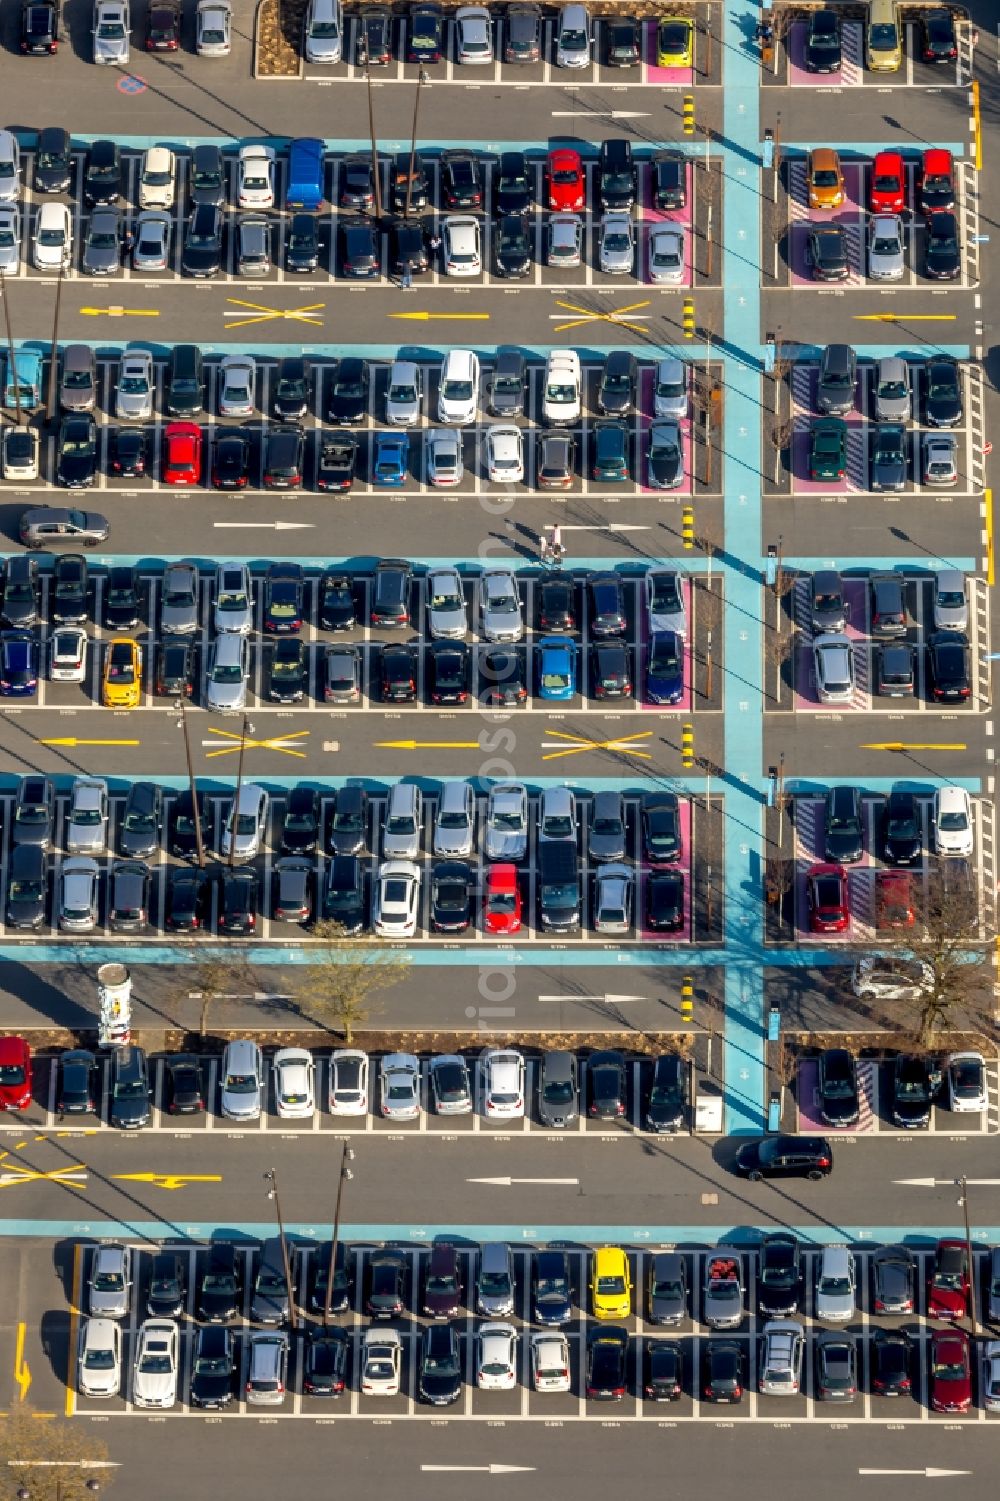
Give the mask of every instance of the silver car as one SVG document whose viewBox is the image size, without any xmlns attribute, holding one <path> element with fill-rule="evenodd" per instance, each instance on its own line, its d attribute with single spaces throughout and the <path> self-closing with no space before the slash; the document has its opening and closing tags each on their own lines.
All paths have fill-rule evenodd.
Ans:
<svg viewBox="0 0 1000 1501">
<path fill-rule="evenodd" d="M 93 1253 L 88 1284 L 88 1311 L 91 1316 L 115 1319 L 122 1319 L 128 1314 L 132 1281 L 130 1248 L 122 1243 L 97 1246 Z"/>
<path fill-rule="evenodd" d="M 96 276 L 112 276 L 120 270 L 123 236 L 121 212 L 114 206 L 94 207 L 91 213 L 83 243 L 81 269 L 86 274 Z"/>
<path fill-rule="evenodd" d="M 575 847 L 578 829 L 578 819 L 576 794 L 569 786 L 556 785 L 543 788 L 538 801 L 537 810 L 538 841 L 571 841 Z"/>
<path fill-rule="evenodd" d="M 511 569 L 497 568 L 485 570 L 480 579 L 480 616 L 482 633 L 486 641 L 493 643 L 512 643 L 522 640 L 523 622 L 520 600 L 516 581 Z"/>
<path fill-rule="evenodd" d="M 421 790 L 415 783 L 397 782 L 391 788 L 387 804 L 382 840 L 383 857 L 388 860 L 414 860 L 419 858 L 423 807 Z"/>
<path fill-rule="evenodd" d="M 219 712 L 236 712 L 246 706 L 250 666 L 250 644 L 248 638 L 234 633 L 220 635 L 210 645 L 206 670 L 206 708 Z"/>
<path fill-rule="evenodd" d="M 251 1334 L 249 1344 L 249 1363 L 247 1373 L 246 1400 L 249 1405 L 282 1406 L 286 1395 L 289 1336 L 282 1332 L 255 1331 Z"/>
<path fill-rule="evenodd" d="M 244 563 L 232 561 L 219 564 L 217 569 L 215 591 L 214 626 L 218 633 L 247 635 L 253 630 L 253 597 L 249 567 Z"/>
<path fill-rule="evenodd" d="M 196 12 L 196 53 L 200 56 L 227 56 L 231 49 L 232 8 L 228 0 L 199 0 Z"/>
<path fill-rule="evenodd" d="M 578 267 L 582 264 L 583 225 L 580 216 L 572 213 L 560 213 L 551 215 L 548 221 L 546 260 L 549 266 L 568 269 Z"/>
<path fill-rule="evenodd" d="M 464 639 L 468 628 L 464 595 L 460 577 L 456 569 L 449 567 L 431 569 L 425 579 L 425 594 L 428 630 L 432 639 Z"/>
<path fill-rule="evenodd" d="M 264 1084 L 263 1065 L 261 1051 L 257 1043 L 249 1039 L 237 1039 L 227 1043 L 222 1057 L 220 1102 L 222 1115 L 226 1118 L 241 1121 L 256 1121 L 260 1115 Z"/>
<path fill-rule="evenodd" d="M 132 267 L 138 271 L 159 271 L 168 269 L 172 221 L 170 215 L 161 211 L 144 211 L 139 214 L 134 227 L 134 241 L 132 253 Z"/>
<path fill-rule="evenodd" d="M 20 209 L 15 205 L 9 205 L 0 209 L 0 269 L 4 274 L 13 275 L 17 273 L 20 265 L 21 222 Z"/>
<path fill-rule="evenodd" d="M 48 543 L 80 542 L 85 547 L 95 546 L 107 541 L 109 533 L 108 519 L 101 513 L 64 507 L 42 506 L 30 508 L 21 515 L 19 526 L 20 541 L 28 548 L 38 548 Z"/>
<path fill-rule="evenodd" d="M 813 639 L 813 660 L 817 695 L 822 703 L 837 703 L 850 702 L 855 692 L 855 670 L 853 645 L 845 633 L 825 633 Z"/>
<path fill-rule="evenodd" d="M 988 1288 L 987 1295 L 988 1316 L 991 1323 L 995 1324 L 1000 1322 L 1000 1246 L 994 1246 L 990 1251 Z"/>
<path fill-rule="evenodd" d="M 130 50 L 129 39 L 130 21 L 128 5 L 122 0 L 96 0 L 93 13 L 93 60 L 95 64 L 125 66 L 129 63 Z"/>
<path fill-rule="evenodd" d="M 645 574 L 645 589 L 649 631 L 651 635 L 663 631 L 671 631 L 685 641 L 688 629 L 685 602 L 681 574 L 673 570 L 653 569 Z"/>
<path fill-rule="evenodd" d="M 968 627 L 968 606 L 964 573 L 956 569 L 937 570 L 935 577 L 933 603 L 933 619 L 935 629 L 965 631 Z"/>
<path fill-rule="evenodd" d="M 760 1342 L 758 1389 L 763 1394 L 779 1396 L 792 1396 L 800 1391 L 805 1336 L 802 1325 L 793 1320 L 772 1320 L 764 1325 Z"/>
<path fill-rule="evenodd" d="M 256 362 L 253 356 L 244 354 L 231 354 L 223 357 L 219 365 L 219 412 L 222 417 L 252 416 L 255 408 Z"/>
<path fill-rule="evenodd" d="M 620 862 L 626 858 L 627 848 L 627 835 L 625 801 L 623 793 L 613 790 L 602 790 L 595 795 L 590 821 L 588 840 L 588 853 L 591 860 L 597 862 L 609 861 Z"/>
<path fill-rule="evenodd" d="M 390 370 L 386 399 L 386 420 L 389 425 L 408 427 L 420 421 L 423 391 L 421 367 L 413 360 L 395 360 Z"/>
<path fill-rule="evenodd" d="M 362 662 L 360 648 L 354 645 L 326 646 L 324 656 L 324 701 L 334 703 L 354 703 L 360 698 L 362 685 Z"/>
<path fill-rule="evenodd" d="M 631 929 L 634 884 L 634 873 L 631 867 L 621 864 L 608 864 L 599 867 L 596 874 L 594 897 L 594 926 L 596 931 L 604 933 L 626 933 Z"/>
<path fill-rule="evenodd" d="M 108 789 L 104 779 L 80 777 L 73 783 L 66 830 L 66 849 L 71 854 L 92 854 L 101 852 L 106 846 L 108 819 Z"/>
<path fill-rule="evenodd" d="M 465 858 L 473 853 L 475 836 L 476 806 L 475 794 L 471 783 L 466 780 L 446 781 L 442 788 L 435 823 L 433 841 L 433 852 L 434 856 Z"/>
<path fill-rule="evenodd" d="M 243 783 L 239 789 L 238 806 L 236 799 L 230 804 L 222 834 L 221 854 L 228 858 L 233 840 L 233 825 L 236 824 L 234 858 L 238 860 L 253 860 L 260 852 L 267 829 L 269 805 L 268 793 L 259 785 Z"/>
<path fill-rule="evenodd" d="M 199 576 L 198 566 L 191 562 L 181 561 L 169 564 L 165 570 L 162 585 L 161 608 L 161 629 L 164 634 L 177 635 L 191 635 L 196 631 L 198 624 Z"/>
<path fill-rule="evenodd" d="M 874 372 L 875 415 L 876 421 L 908 422 L 911 415 L 911 398 L 907 363 L 898 356 L 888 356 L 878 359 Z"/>
<path fill-rule="evenodd" d="M 823 1247 L 816 1263 L 815 1316 L 827 1322 L 848 1322 L 853 1318 L 855 1309 L 856 1279 L 854 1258 L 845 1244 L 831 1244 Z"/>
<path fill-rule="evenodd" d="M 579 1113 L 579 1085 L 577 1060 L 574 1052 L 563 1050 L 552 1050 L 543 1054 L 540 1064 L 538 1088 L 538 1114 L 541 1121 L 547 1127 L 559 1129 L 567 1127 L 577 1120 Z"/>
<path fill-rule="evenodd" d="M 905 266 L 903 220 L 897 215 L 875 215 L 869 221 L 868 249 L 869 257 L 869 278 L 878 281 L 897 281 L 903 278 Z"/>
<path fill-rule="evenodd" d="M 685 244 L 684 233 L 681 228 L 665 226 L 650 230 L 648 247 L 649 259 L 649 275 L 652 283 L 680 285 L 685 277 Z"/>
<path fill-rule="evenodd" d="M 74 856 L 63 860 L 59 871 L 58 924 L 60 931 L 77 933 L 94 931 L 99 920 L 99 898 L 100 868 L 96 860 L 87 856 Z"/>
<path fill-rule="evenodd" d="M 399 1053 L 384 1056 L 381 1060 L 379 1078 L 380 1111 L 382 1116 L 390 1120 L 405 1121 L 417 1119 L 420 1113 L 420 1069 L 418 1060 L 413 1054 Z"/>
<path fill-rule="evenodd" d="M 485 853 L 486 859 L 516 863 L 524 859 L 527 851 L 528 833 L 528 794 L 523 782 L 496 783 L 490 789 L 486 812 Z"/>
<path fill-rule="evenodd" d="M 430 1090 L 436 1115 L 469 1114 L 473 1109 L 468 1069 L 464 1058 L 458 1055 L 438 1055 L 431 1058 L 429 1065 Z"/>
<path fill-rule="evenodd" d="M 658 362 L 655 369 L 653 391 L 654 408 L 653 415 L 657 418 L 667 418 L 679 421 L 687 416 L 688 406 L 688 383 L 686 366 L 680 359 L 668 358 Z"/>
<path fill-rule="evenodd" d="M 464 476 L 464 468 L 461 437 L 459 433 L 446 429 L 429 429 L 425 435 L 425 450 L 426 480 L 429 485 L 440 487 L 449 487 L 460 484 Z"/>
<path fill-rule="evenodd" d="M 600 269 L 604 274 L 621 275 L 631 275 L 634 269 L 635 255 L 635 233 L 633 221 L 628 213 L 615 212 L 603 215 L 601 219 L 598 256 Z"/>
<path fill-rule="evenodd" d="M 147 349 L 128 349 L 122 355 L 115 395 L 115 414 L 117 418 L 129 420 L 146 420 L 153 416 L 154 373 L 152 355 Z"/>
<path fill-rule="evenodd" d="M 951 487 L 958 483 L 958 449 L 956 436 L 949 432 L 925 432 L 922 437 L 921 452 L 921 464 L 922 481 L 925 485 L 933 487 Z"/>
<path fill-rule="evenodd" d="M 59 401 L 61 409 L 66 412 L 77 413 L 93 411 L 96 403 L 97 389 L 97 370 L 95 352 L 88 346 L 80 344 L 71 344 L 64 350 L 59 390 Z"/>
</svg>

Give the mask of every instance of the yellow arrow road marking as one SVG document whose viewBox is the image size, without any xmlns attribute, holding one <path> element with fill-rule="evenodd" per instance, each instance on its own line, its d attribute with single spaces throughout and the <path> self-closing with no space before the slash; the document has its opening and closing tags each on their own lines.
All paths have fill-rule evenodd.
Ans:
<svg viewBox="0 0 1000 1501">
<path fill-rule="evenodd" d="M 399 320 L 416 321 L 461 320 L 468 321 L 488 321 L 491 315 L 487 312 L 435 313 L 424 311 L 389 312 L 388 317 Z"/>
<path fill-rule="evenodd" d="M 897 742 L 884 742 L 863 744 L 858 748 L 867 749 L 893 751 L 913 750 L 926 751 L 965 751 L 968 747 L 963 743 L 919 743 Z"/>
<path fill-rule="evenodd" d="M 37 743 L 42 745 L 74 748 L 84 746 L 138 746 L 142 743 L 137 739 L 92 739 L 72 737 L 50 737 L 41 739 Z"/>
<path fill-rule="evenodd" d="M 111 1175 L 115 1181 L 126 1181 L 146 1183 L 167 1190 L 177 1190 L 194 1183 L 217 1183 L 222 1181 L 222 1176 L 214 1174 L 164 1174 L 151 1172 Z"/>
<path fill-rule="evenodd" d="M 894 313 L 882 313 L 878 314 L 853 315 L 854 321 L 912 322 L 921 321 L 956 321 L 956 315 L 940 314 L 925 315 Z"/>
<path fill-rule="evenodd" d="M 24 1359 L 24 1345 L 27 1326 L 25 1322 L 19 1322 L 17 1328 L 14 1363 L 14 1377 L 19 1389 L 19 1401 L 24 1402 L 31 1383 L 30 1369 Z"/>
<path fill-rule="evenodd" d="M 603 741 L 593 741 L 577 735 L 557 730 L 549 730 L 545 733 L 557 737 L 551 741 L 542 741 L 542 750 L 548 752 L 542 755 L 542 760 L 546 761 L 594 750 L 607 750 L 649 760 L 652 754 L 638 746 L 637 741 L 648 740 L 654 731 L 638 732 Z M 569 742 L 564 746 L 558 746 L 559 741 Z"/>
<path fill-rule="evenodd" d="M 413 740 L 393 740 L 373 743 L 375 748 L 388 748 L 409 750 L 424 749 L 459 748 L 482 749 L 480 741 L 463 741 L 457 742 L 445 741 L 425 742 Z"/>
<path fill-rule="evenodd" d="M 142 317 L 156 317 L 160 316 L 159 310 L 141 309 L 128 309 L 115 305 L 107 308 L 83 307 L 78 310 L 81 316 L 100 316 L 123 317 L 127 316 Z"/>
</svg>

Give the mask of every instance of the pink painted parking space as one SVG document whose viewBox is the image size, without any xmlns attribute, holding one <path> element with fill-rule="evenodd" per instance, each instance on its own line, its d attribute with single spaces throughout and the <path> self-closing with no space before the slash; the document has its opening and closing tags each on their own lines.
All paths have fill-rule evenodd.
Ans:
<svg viewBox="0 0 1000 1501">
<path fill-rule="evenodd" d="M 795 930 L 798 940 L 827 945 L 871 941 L 874 935 L 874 895 L 875 867 L 871 850 L 872 831 L 870 806 L 866 818 L 866 837 L 862 859 L 846 867 L 848 878 L 848 902 L 849 926 L 841 932 L 815 934 L 810 931 L 806 890 L 807 876 L 811 867 L 827 860 L 824 829 L 824 803 L 822 799 L 800 797 L 795 800 L 795 843 L 794 847 L 795 877 L 794 900 Z"/>
<path fill-rule="evenodd" d="M 836 209 L 813 209 L 809 207 L 807 183 L 807 163 L 805 157 L 792 160 L 789 164 L 788 186 L 793 218 L 808 218 L 817 222 L 852 224 L 857 223 L 865 205 L 866 177 L 867 164 L 859 161 L 842 162 L 841 167 L 844 183 L 845 203 Z"/>
<path fill-rule="evenodd" d="M 694 82 L 694 67 L 680 68 L 674 67 L 664 68 L 657 65 L 657 22 L 652 20 L 643 22 L 643 54 L 647 82 L 663 86 L 692 87 Z"/>
<path fill-rule="evenodd" d="M 684 683 L 682 696 L 678 704 L 668 707 L 653 704 L 645 695 L 646 667 L 649 643 L 648 619 L 645 608 L 642 612 L 638 647 L 640 659 L 635 668 L 635 696 L 640 711 L 662 714 L 686 714 L 692 712 L 693 702 L 692 692 L 693 676 L 693 633 L 691 628 L 693 604 L 693 584 L 688 578 L 681 583 L 689 628 L 689 633 L 684 645 Z"/>
<path fill-rule="evenodd" d="M 649 445 L 649 430 L 652 420 L 655 367 L 645 364 L 641 369 L 638 394 L 637 457 L 636 483 L 641 494 L 662 497 L 689 497 L 693 492 L 693 443 L 690 417 L 686 416 L 680 420 L 680 430 L 683 470 L 683 480 L 676 490 L 666 492 L 648 485 L 647 456 Z"/>
<path fill-rule="evenodd" d="M 820 1111 L 818 1093 L 818 1060 L 810 1058 L 801 1060 L 797 1069 L 795 1089 L 799 1134 L 841 1135 L 849 1136 L 874 1133 L 877 1129 L 876 1110 L 876 1065 L 869 1060 L 859 1060 L 857 1065 L 859 1100 L 859 1119 L 856 1125 L 848 1127 L 831 1127 L 823 1121 Z"/>
<path fill-rule="evenodd" d="M 808 29 L 807 21 L 793 21 L 788 42 L 789 70 L 788 83 L 794 87 L 807 87 L 815 89 L 851 87 L 859 85 L 863 82 L 862 53 L 862 36 L 860 24 L 850 21 L 845 22 L 842 29 L 842 66 L 838 71 L 828 74 L 819 74 L 808 71 L 805 65 L 805 46 Z"/>
<path fill-rule="evenodd" d="M 846 633 L 854 646 L 855 693 L 851 703 L 832 705 L 823 704 L 817 695 L 811 639 L 797 642 L 792 658 L 793 680 L 793 704 L 796 712 L 814 712 L 818 709 L 840 712 L 860 712 L 870 708 L 871 680 L 871 654 L 868 639 L 868 598 L 865 580 L 847 579 L 844 583 L 845 600 L 851 605 L 851 619 L 847 622 Z"/>
<path fill-rule="evenodd" d="M 802 419 L 793 429 L 791 460 L 791 486 L 793 495 L 846 494 L 866 490 L 865 475 L 865 447 L 863 426 L 859 413 L 847 415 L 847 457 L 845 477 L 840 480 L 814 480 L 809 477 L 810 422 Z"/>
<path fill-rule="evenodd" d="M 645 911 L 645 886 L 652 869 L 646 861 L 640 859 L 638 874 L 636 932 L 641 941 L 661 943 L 690 943 L 692 938 L 691 869 L 691 835 L 692 827 L 691 804 L 689 800 L 681 798 L 679 804 L 682 844 L 683 853 L 680 861 L 669 869 L 681 872 L 684 878 L 684 925 L 678 933 L 665 934 L 646 928 L 643 922 Z"/>
<path fill-rule="evenodd" d="M 652 172 L 641 166 L 639 218 L 647 223 L 660 223 L 675 224 L 684 230 L 684 279 L 678 286 L 689 289 L 694 284 L 694 233 L 693 220 L 695 189 L 693 164 L 688 162 L 685 169 L 686 189 L 686 206 L 681 210 L 663 210 L 656 208 L 653 202 L 653 183 Z M 643 258 L 641 272 L 644 283 L 652 286 L 649 270 L 649 231 L 643 235 Z"/>
</svg>

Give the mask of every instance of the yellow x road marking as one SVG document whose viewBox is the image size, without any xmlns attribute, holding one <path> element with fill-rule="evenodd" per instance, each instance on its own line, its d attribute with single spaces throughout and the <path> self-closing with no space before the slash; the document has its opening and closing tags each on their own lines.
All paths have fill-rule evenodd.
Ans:
<svg viewBox="0 0 1000 1501">
<path fill-rule="evenodd" d="M 275 309 L 252 302 L 234 298 L 227 298 L 227 302 L 232 305 L 232 310 L 224 310 L 225 319 L 238 319 L 239 321 L 226 323 L 227 330 L 278 320 L 296 321 L 313 325 L 322 325 L 323 319 L 320 310 L 325 309 L 325 303 L 319 303 L 286 310 Z M 241 310 L 251 310 L 247 316 Z"/>
<path fill-rule="evenodd" d="M 575 304 L 557 299 L 555 305 L 570 312 L 580 314 L 580 318 L 556 324 L 554 332 L 563 332 L 581 327 L 591 322 L 606 322 L 631 329 L 634 332 L 646 332 L 639 321 L 627 319 L 626 315 L 650 306 L 650 299 L 607 312 L 594 311 Z"/>
<path fill-rule="evenodd" d="M 543 751 L 549 746 L 548 752 L 542 755 L 542 760 L 546 761 L 593 750 L 607 750 L 644 759 L 651 759 L 650 753 L 638 747 L 637 741 L 651 738 L 652 731 L 641 732 L 600 742 L 557 730 L 550 730 L 545 732 L 556 737 L 556 741 L 543 741 Z M 560 739 L 569 743 L 564 748 L 557 748 L 557 743 Z"/>
<path fill-rule="evenodd" d="M 41 1180 L 53 1181 L 74 1188 L 83 1188 L 87 1174 L 87 1167 L 81 1164 L 66 1166 L 47 1172 L 34 1170 L 11 1163 L 0 1174 L 0 1189 Z"/>
<path fill-rule="evenodd" d="M 309 736 L 310 730 L 303 730 L 280 736 L 258 739 L 247 736 L 245 740 L 241 734 L 216 727 L 210 727 L 207 733 L 221 738 L 226 743 L 207 751 L 207 759 L 240 752 L 241 743 L 246 750 L 257 748 L 277 751 L 302 759 L 306 759 L 306 752 L 295 747 L 291 742 Z M 202 741 L 203 745 L 213 745 L 212 741 Z"/>
</svg>

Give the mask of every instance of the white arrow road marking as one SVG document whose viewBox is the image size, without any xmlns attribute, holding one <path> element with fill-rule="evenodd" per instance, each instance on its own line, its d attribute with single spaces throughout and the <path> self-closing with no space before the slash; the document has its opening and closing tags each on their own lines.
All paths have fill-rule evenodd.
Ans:
<svg viewBox="0 0 1000 1501">
<path fill-rule="evenodd" d="M 923 1469 L 896 1469 L 860 1468 L 857 1473 L 862 1476 L 914 1476 L 928 1478 L 942 1478 L 972 1474 L 972 1471 L 927 1467 Z"/>
<path fill-rule="evenodd" d="M 422 1472 L 454 1473 L 459 1472 L 478 1472 L 492 1474 L 504 1474 L 524 1472 L 533 1472 L 536 1467 L 492 1463 L 487 1465 L 460 1465 L 422 1464 L 420 1468 Z"/>
<path fill-rule="evenodd" d="M 931 1178 L 915 1178 L 906 1180 L 892 1180 L 894 1185 L 928 1187 L 939 1186 L 960 1187 L 960 1180 L 951 1178 L 943 1180 Z M 1000 1186 L 1000 1179 L 982 1179 L 966 1178 L 966 1183 L 970 1186 Z"/>
<path fill-rule="evenodd" d="M 593 1001 L 614 1004 L 643 1001 L 647 999 L 645 996 L 621 994 L 587 995 L 553 995 L 545 994 L 538 997 L 538 1002 L 561 1002 L 570 1000 L 574 1002 L 586 1002 Z"/>
<path fill-rule="evenodd" d="M 278 520 L 266 522 L 229 521 L 217 521 L 212 524 L 218 529 L 271 529 L 275 530 L 314 529 L 314 524 L 296 521 Z"/>
<path fill-rule="evenodd" d="M 486 1177 L 484 1178 L 472 1178 L 465 1180 L 470 1183 L 477 1183 L 492 1186 L 532 1185 L 533 1184 L 551 1186 L 579 1186 L 579 1178 L 526 1178 L 504 1177 Z"/>
</svg>

